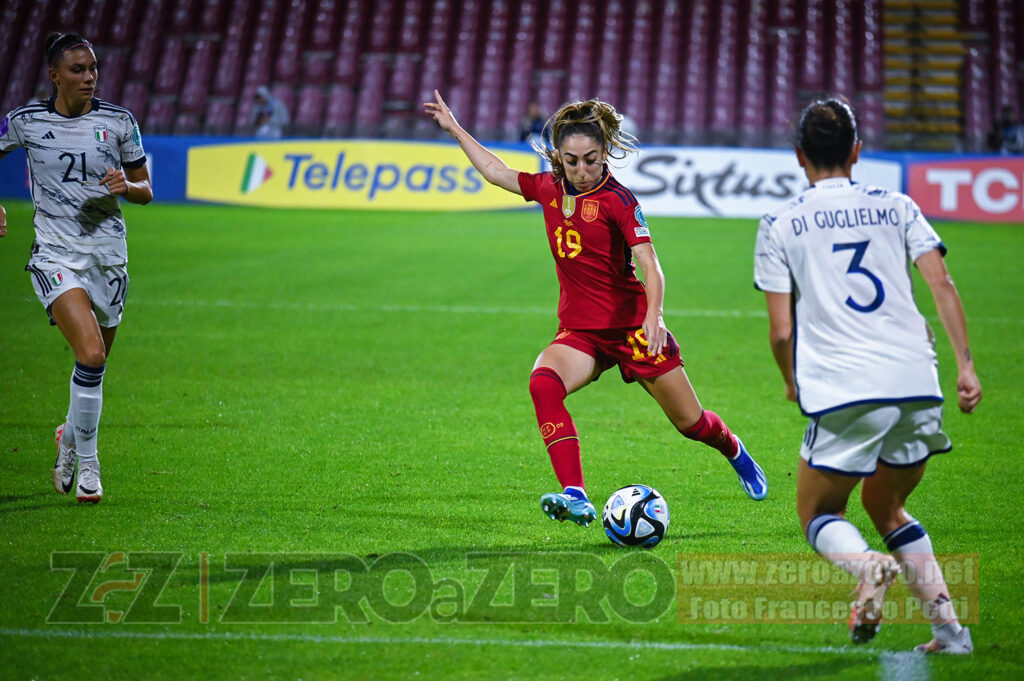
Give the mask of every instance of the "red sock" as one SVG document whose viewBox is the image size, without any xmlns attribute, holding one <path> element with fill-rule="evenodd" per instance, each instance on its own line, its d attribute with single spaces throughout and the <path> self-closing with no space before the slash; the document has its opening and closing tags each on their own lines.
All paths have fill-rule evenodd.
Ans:
<svg viewBox="0 0 1024 681">
<path fill-rule="evenodd" d="M 537 368 L 531 375 L 529 387 L 542 437 L 547 449 L 557 478 L 562 487 L 574 486 L 583 489 L 584 484 L 578 435 L 572 419 L 563 403 L 567 393 L 564 384 L 556 372 L 546 367 Z"/>
<path fill-rule="evenodd" d="M 734 458 L 738 452 L 738 444 L 727 426 L 716 413 L 705 409 L 696 423 L 687 429 L 679 431 L 687 438 L 701 442 L 720 451 L 723 455 L 730 459 Z"/>
</svg>

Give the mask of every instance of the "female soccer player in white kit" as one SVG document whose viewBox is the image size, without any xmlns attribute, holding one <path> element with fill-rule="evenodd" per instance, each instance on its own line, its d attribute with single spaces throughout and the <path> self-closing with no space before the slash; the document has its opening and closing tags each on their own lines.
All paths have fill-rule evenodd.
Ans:
<svg viewBox="0 0 1024 681">
<path fill-rule="evenodd" d="M 45 53 L 56 96 L 15 109 L 0 121 L 0 158 L 19 146 L 27 150 L 33 200 L 35 237 L 27 269 L 39 299 L 74 351 L 76 361 L 71 380 L 67 421 L 56 429 L 57 455 L 51 479 L 57 492 L 67 494 L 74 483 L 76 456 L 79 470 L 76 494 L 78 501 L 98 503 L 103 495 L 97 451 L 97 434 L 102 404 L 102 382 L 107 358 L 122 314 L 128 282 L 125 225 L 117 197 L 142 205 L 153 199 L 139 128 L 130 111 L 95 98 L 98 75 L 97 60 L 90 43 L 80 35 L 54 33 L 47 36 Z M 0 206 L 0 238 L 6 234 L 5 212 Z"/>
<path fill-rule="evenodd" d="M 879 629 L 884 593 L 900 571 L 932 623 L 934 640 L 917 648 L 926 652 L 971 653 L 970 632 L 958 623 L 927 532 L 904 508 L 906 499 L 921 479 L 929 456 L 952 449 L 942 429 L 942 399 L 931 332 L 914 301 L 909 263 L 916 265 L 931 291 L 942 323 L 956 353 L 958 402 L 962 412 L 971 413 L 983 396 L 969 349 L 963 307 L 942 259 L 946 249 L 913 200 L 903 194 L 851 182 L 851 169 L 860 151 L 854 114 L 844 102 L 827 98 L 803 109 L 797 130 L 796 155 L 812 186 L 760 221 L 755 253 L 755 285 L 766 294 L 772 351 L 785 379 L 787 394 L 811 419 L 803 440 L 798 478 L 798 513 L 809 543 L 816 551 L 860 579 L 849 625 L 854 643 L 868 642 Z M 870 551 L 859 530 L 844 518 L 849 495 L 862 479 L 862 503 L 892 555 Z"/>
</svg>

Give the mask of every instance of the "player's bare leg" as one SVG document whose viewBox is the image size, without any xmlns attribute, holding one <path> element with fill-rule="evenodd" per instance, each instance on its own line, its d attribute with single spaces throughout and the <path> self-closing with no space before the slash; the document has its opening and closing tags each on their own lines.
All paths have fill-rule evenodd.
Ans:
<svg viewBox="0 0 1024 681">
<path fill-rule="evenodd" d="M 802 458 L 799 465 L 797 488 L 797 508 L 801 523 L 810 544 L 823 557 L 858 578 L 857 595 L 851 607 L 850 632 L 854 643 L 866 643 L 873 638 L 881 626 L 882 610 L 885 594 L 899 572 L 899 565 L 892 556 L 871 550 L 858 529 L 844 518 L 850 494 L 860 481 L 858 476 L 842 475 L 813 468 Z"/>
<path fill-rule="evenodd" d="M 883 536 L 888 548 L 904 567 L 904 578 L 913 595 L 918 599 L 922 613 L 932 621 L 933 641 L 918 647 L 921 651 L 966 654 L 973 651 L 969 630 L 961 626 L 955 613 L 941 569 L 935 558 L 930 538 L 920 523 L 905 511 L 906 500 L 922 478 L 926 464 L 907 469 L 890 467 L 880 463 L 875 474 L 865 480 L 862 489 L 862 501 L 878 532 Z"/>
<path fill-rule="evenodd" d="M 75 354 L 76 364 L 71 380 L 68 425 L 62 433 L 62 438 L 73 435 L 72 443 L 77 453 L 79 472 L 76 494 L 77 500 L 96 503 L 103 495 L 97 451 L 97 434 L 102 405 L 102 381 L 108 349 L 116 333 L 116 328 L 101 329 L 94 314 L 91 301 L 83 288 L 73 288 L 58 297 L 51 306 L 50 313 Z"/>
<path fill-rule="evenodd" d="M 730 461 L 739 478 L 744 491 L 754 500 L 763 500 L 767 494 L 767 483 L 764 473 L 748 453 L 741 440 L 733 434 L 717 414 L 703 408 L 683 368 L 679 368 L 654 378 L 642 378 L 637 380 L 656 401 L 679 432 L 688 438 L 699 441 L 718 450 Z"/>
<path fill-rule="evenodd" d="M 596 360 L 580 350 L 556 343 L 547 347 L 536 360 L 530 381 L 530 392 L 535 406 L 539 427 L 557 477 L 563 489 L 562 493 L 548 493 L 541 496 L 541 508 L 550 518 L 561 521 L 568 519 L 582 526 L 588 526 L 596 517 L 596 510 L 587 497 L 584 485 L 578 435 L 564 402 L 566 396 L 590 383 L 599 373 Z"/>
</svg>

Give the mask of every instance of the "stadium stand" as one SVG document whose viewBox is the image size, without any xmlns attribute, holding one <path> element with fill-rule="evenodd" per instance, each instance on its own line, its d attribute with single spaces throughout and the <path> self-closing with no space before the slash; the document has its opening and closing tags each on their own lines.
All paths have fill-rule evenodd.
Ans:
<svg viewBox="0 0 1024 681">
<path fill-rule="evenodd" d="M 0 4 L 0 107 L 7 111 L 46 91 L 48 80 L 39 56 L 48 30 L 80 30 L 94 42 L 101 60 L 103 96 L 133 109 L 148 133 L 246 135 L 252 132 L 253 93 L 265 84 L 291 108 L 293 136 L 437 137 L 438 129 L 420 116 L 420 103 L 439 88 L 462 121 L 482 138 L 515 140 L 526 105 L 536 100 L 548 114 L 566 99 L 598 96 L 612 101 L 634 121 L 644 143 L 775 145 L 786 143 L 793 113 L 807 100 L 825 93 L 843 93 L 859 109 L 864 140 L 874 148 L 980 149 L 994 114 L 1007 104 L 1024 110 L 1024 6 L 1017 0 L 464 0 L 6 0 Z"/>
</svg>

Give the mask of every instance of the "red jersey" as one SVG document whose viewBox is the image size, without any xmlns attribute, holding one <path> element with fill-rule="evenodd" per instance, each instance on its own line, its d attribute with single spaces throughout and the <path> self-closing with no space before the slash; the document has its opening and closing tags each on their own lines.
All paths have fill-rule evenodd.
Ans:
<svg viewBox="0 0 1024 681">
<path fill-rule="evenodd" d="M 558 313 L 561 329 L 587 329 L 640 328 L 646 316 L 647 302 L 644 285 L 636 278 L 631 246 L 651 241 L 646 223 L 635 196 L 611 175 L 606 167 L 599 183 L 591 190 L 580 193 L 565 179 L 555 180 L 551 172 L 519 174 L 518 181 L 525 200 L 538 202 L 542 206 L 549 243 L 555 261 L 560 290 Z"/>
</svg>

